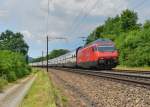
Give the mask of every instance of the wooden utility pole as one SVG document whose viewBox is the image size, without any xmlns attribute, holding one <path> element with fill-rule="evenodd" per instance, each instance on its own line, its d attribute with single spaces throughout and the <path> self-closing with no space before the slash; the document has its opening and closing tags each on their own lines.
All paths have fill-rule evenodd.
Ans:
<svg viewBox="0 0 150 107">
<path fill-rule="evenodd" d="M 46 56 L 47 62 L 47 73 L 48 71 L 48 35 L 47 38 L 47 58 Z"/>
<path fill-rule="evenodd" d="M 43 54 L 44 54 L 42 50 L 42 67 L 43 69 L 44 67 L 43 63 L 44 59 L 44 55 Z"/>
</svg>

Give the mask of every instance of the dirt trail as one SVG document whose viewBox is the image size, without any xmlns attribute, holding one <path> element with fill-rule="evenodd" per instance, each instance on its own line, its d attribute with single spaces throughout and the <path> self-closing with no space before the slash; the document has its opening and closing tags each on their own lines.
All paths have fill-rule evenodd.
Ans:
<svg viewBox="0 0 150 107">
<path fill-rule="evenodd" d="M 28 77 L 25 79 L 21 81 L 17 84 L 5 90 L 3 91 L 5 92 L 0 93 L 0 107 L 18 107 L 24 97 L 31 86 L 36 77 L 35 76 L 31 76 L 29 77 Z"/>
</svg>

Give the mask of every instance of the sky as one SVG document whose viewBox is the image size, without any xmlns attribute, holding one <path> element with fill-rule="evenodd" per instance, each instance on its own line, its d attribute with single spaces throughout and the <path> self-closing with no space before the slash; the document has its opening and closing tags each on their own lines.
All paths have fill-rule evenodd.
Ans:
<svg viewBox="0 0 150 107">
<path fill-rule="evenodd" d="M 139 23 L 144 23 L 144 21 L 150 19 L 150 0 L 49 0 L 49 17 L 48 14 L 48 0 L 0 0 L 0 32 L 3 32 L 8 29 L 14 32 L 21 32 L 24 36 L 25 40 L 29 46 L 29 56 L 36 58 L 37 57 L 41 56 L 43 50 L 46 55 L 46 35 L 50 36 L 49 37 L 49 51 L 52 51 L 54 49 L 62 49 L 60 48 L 66 49 L 73 50 L 85 43 L 81 37 L 87 37 L 90 33 L 95 28 L 99 25 L 103 24 L 108 17 L 112 17 L 118 14 L 123 10 L 128 9 L 126 8 L 133 10 L 138 13 Z M 59 37 L 65 38 L 67 39 L 53 39 Z"/>
</svg>

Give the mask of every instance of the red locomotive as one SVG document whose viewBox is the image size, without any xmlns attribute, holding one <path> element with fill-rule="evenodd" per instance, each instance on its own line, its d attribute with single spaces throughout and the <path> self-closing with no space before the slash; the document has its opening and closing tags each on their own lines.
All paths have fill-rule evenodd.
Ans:
<svg viewBox="0 0 150 107">
<path fill-rule="evenodd" d="M 99 39 L 83 47 L 77 49 L 77 50 L 70 52 L 66 54 L 53 59 L 50 59 L 48 63 L 51 67 L 55 66 L 60 67 L 69 67 L 76 68 L 74 67 L 87 68 L 93 68 L 106 69 L 110 69 L 114 67 L 118 64 L 118 52 L 115 48 L 115 46 L 113 42 L 111 40 L 107 39 Z M 41 62 L 37 62 L 32 64 L 34 66 L 42 66 L 42 64 Z M 46 65 L 46 61 L 44 61 L 44 65 Z"/>
<path fill-rule="evenodd" d="M 88 68 L 97 68 L 104 69 L 102 68 L 109 69 L 110 69 L 114 67 L 118 64 L 118 52 L 115 48 L 115 47 L 114 43 L 110 40 L 106 39 L 99 39 L 82 48 L 78 50 L 77 55 L 77 65 L 81 67 Z"/>
</svg>

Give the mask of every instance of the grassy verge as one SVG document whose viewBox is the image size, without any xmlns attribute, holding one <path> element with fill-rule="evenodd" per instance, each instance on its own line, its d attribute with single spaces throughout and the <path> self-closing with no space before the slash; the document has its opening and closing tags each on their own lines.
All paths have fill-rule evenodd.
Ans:
<svg viewBox="0 0 150 107">
<path fill-rule="evenodd" d="M 25 97 L 21 105 L 19 106 L 22 107 L 57 107 L 57 105 L 64 106 L 66 103 L 67 99 L 60 94 L 59 90 L 55 88 L 48 76 L 47 73 L 41 70 L 37 72 L 37 77 L 31 88 L 28 93 Z"/>
<path fill-rule="evenodd" d="M 132 70 L 145 71 L 150 71 L 150 67 L 130 67 L 122 66 L 118 66 L 114 69 L 123 70 Z"/>
<path fill-rule="evenodd" d="M 8 81 L 6 79 L 0 78 L 0 92 L 2 92 L 4 88 L 8 85 Z"/>
</svg>

